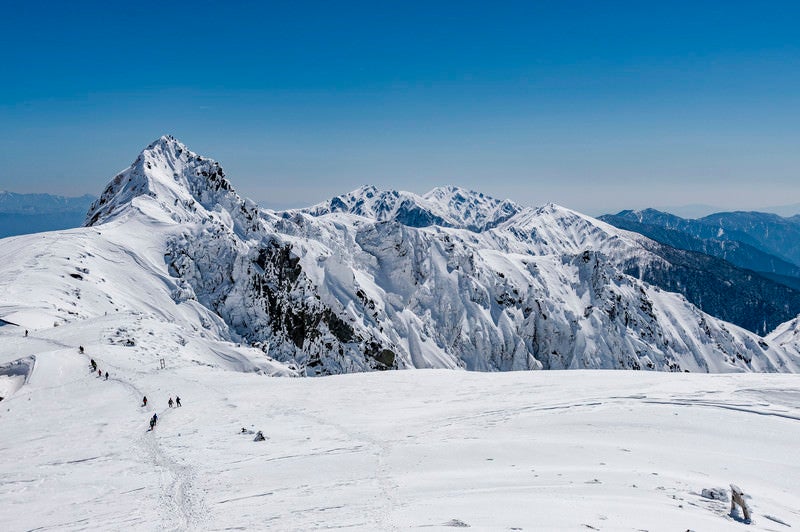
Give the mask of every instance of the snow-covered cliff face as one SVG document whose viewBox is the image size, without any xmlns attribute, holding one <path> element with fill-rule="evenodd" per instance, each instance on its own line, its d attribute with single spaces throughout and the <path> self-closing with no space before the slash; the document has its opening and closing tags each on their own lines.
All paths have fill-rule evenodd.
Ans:
<svg viewBox="0 0 800 532">
<path fill-rule="evenodd" d="M 778 327 L 766 337 L 774 344 L 776 344 L 788 352 L 793 354 L 800 359 L 800 315 L 794 319 L 786 322 Z"/>
<path fill-rule="evenodd" d="M 453 187 L 434 190 L 424 196 L 365 187 L 308 209 L 283 212 L 260 211 L 237 195 L 217 163 L 194 154 L 173 138 L 163 136 L 140 155 L 131 167 L 114 178 L 87 216 L 87 224 L 122 223 L 131 216 L 147 216 L 163 225 L 163 257 L 178 289 L 173 292 L 176 304 L 196 300 L 219 315 L 229 327 L 231 338 L 258 345 L 271 356 L 311 375 L 398 368 L 444 367 L 487 371 L 550 368 L 620 368 L 683 371 L 797 371 L 797 357 L 755 335 L 702 313 L 677 294 L 666 293 L 621 272 L 630 261 L 663 261 L 641 245 L 644 238 L 552 204 L 534 210 Z"/>
<path fill-rule="evenodd" d="M 131 216 L 145 216 L 163 223 L 163 254 L 169 273 L 179 281 L 173 296 L 176 303 L 196 300 L 222 317 L 230 328 L 230 339 L 241 339 L 261 347 L 275 358 L 291 362 L 310 373 L 341 373 L 398 367 L 393 353 L 375 340 L 369 331 L 357 331 L 339 315 L 347 315 L 337 300 L 321 301 L 313 282 L 298 264 L 299 260 L 291 242 L 284 241 L 261 217 L 255 204 L 240 197 L 233 189 L 218 163 L 195 154 L 174 138 L 165 136 L 148 146 L 130 167 L 115 177 L 87 214 L 87 226 L 107 223 L 127 223 Z"/>
</svg>

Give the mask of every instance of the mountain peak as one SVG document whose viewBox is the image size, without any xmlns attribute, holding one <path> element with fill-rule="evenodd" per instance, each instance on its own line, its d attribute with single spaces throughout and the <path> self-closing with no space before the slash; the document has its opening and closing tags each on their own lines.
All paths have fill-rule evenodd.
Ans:
<svg viewBox="0 0 800 532">
<path fill-rule="evenodd" d="M 210 211 L 217 210 L 218 205 L 231 212 L 245 203 L 233 189 L 218 162 L 198 155 L 177 139 L 169 135 L 164 135 L 149 144 L 138 156 L 130 167 L 116 175 L 107 186 L 99 199 L 90 207 L 85 224 L 89 226 L 109 221 L 122 213 L 140 197 L 151 197 L 174 219 L 185 218 L 196 211 L 196 203 Z"/>
<path fill-rule="evenodd" d="M 464 197 L 477 196 L 484 197 L 483 193 L 478 192 L 462 187 L 454 185 L 446 185 L 444 186 L 435 187 L 424 195 L 426 197 L 444 197 L 460 195 Z"/>
<path fill-rule="evenodd" d="M 509 200 L 498 200 L 482 193 L 451 185 L 435 188 L 421 196 L 411 192 L 392 190 L 381 190 L 370 184 L 301 211 L 314 216 L 321 216 L 336 213 L 352 214 L 379 221 L 392 221 L 411 227 L 423 227 L 436 226 L 468 229 L 475 232 L 479 232 L 498 226 L 524 209 Z"/>
<path fill-rule="evenodd" d="M 182 142 L 173 136 L 168 134 L 165 134 L 160 137 L 151 143 L 148 148 L 152 147 L 156 145 L 175 145 L 183 148 L 187 148 Z"/>
<path fill-rule="evenodd" d="M 162 178 L 163 171 L 172 171 L 177 170 L 194 162 L 202 162 L 204 158 L 193 152 L 184 144 L 170 135 L 164 135 L 151 143 L 142 151 L 132 166 L 144 166 L 143 173 L 147 174 L 149 178 L 154 179 Z"/>
</svg>

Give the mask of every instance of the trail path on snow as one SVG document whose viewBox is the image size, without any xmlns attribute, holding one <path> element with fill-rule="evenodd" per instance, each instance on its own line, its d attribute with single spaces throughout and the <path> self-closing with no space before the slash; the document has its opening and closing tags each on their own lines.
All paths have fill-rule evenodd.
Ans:
<svg viewBox="0 0 800 532">
<path fill-rule="evenodd" d="M 163 449 L 158 440 L 158 430 L 147 430 L 133 440 L 150 462 L 162 471 L 161 480 L 162 493 L 159 502 L 162 512 L 162 525 L 164 530 L 178 530 L 197 529 L 206 517 L 208 512 L 203 497 L 193 489 L 193 482 L 196 477 L 196 470 L 190 464 L 173 459 Z M 137 402 L 147 394 L 132 382 L 115 376 L 107 379 L 126 388 Z M 89 360 L 95 360 L 99 367 L 111 368 L 116 375 L 120 375 L 120 368 L 106 362 L 101 357 L 84 352 L 80 355 L 85 358 L 89 367 Z M 78 351 L 78 347 L 51 339 L 29 335 L 27 338 Z M 159 424 L 163 423 L 170 409 L 157 412 Z M 149 412 L 154 410 L 150 405 L 142 409 Z"/>
</svg>

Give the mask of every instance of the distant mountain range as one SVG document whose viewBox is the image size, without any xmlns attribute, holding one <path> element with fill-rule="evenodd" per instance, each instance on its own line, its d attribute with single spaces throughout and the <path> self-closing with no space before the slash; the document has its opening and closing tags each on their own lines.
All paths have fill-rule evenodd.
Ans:
<svg viewBox="0 0 800 532">
<path fill-rule="evenodd" d="M 626 210 L 614 215 L 603 215 L 600 219 L 619 228 L 639 233 L 658 243 L 653 251 L 676 263 L 675 257 L 680 257 L 686 272 L 696 272 L 688 277 L 671 272 L 641 271 L 634 266 L 627 271 L 666 289 L 681 292 L 691 301 L 707 312 L 763 334 L 775 326 L 768 318 L 760 324 L 752 309 L 735 309 L 738 305 L 756 294 L 766 305 L 760 314 L 763 319 L 774 310 L 781 321 L 786 315 L 778 309 L 787 303 L 787 295 L 793 302 L 800 287 L 800 216 L 784 217 L 769 213 L 749 212 L 733 212 L 717 213 L 698 219 L 687 219 L 653 209 L 639 211 Z M 706 279 L 710 275 L 719 279 L 711 291 Z M 789 304 L 788 313 L 794 312 L 794 304 Z M 772 305 L 765 303 L 764 297 L 772 301 Z M 788 291 L 775 285 L 786 287 Z"/>
<path fill-rule="evenodd" d="M 657 210 L 690 219 L 695 219 L 721 212 L 729 212 L 722 207 L 704 204 L 689 204 L 677 206 L 664 206 L 656 207 Z M 794 204 L 780 205 L 764 207 L 758 207 L 757 212 L 776 214 L 785 217 L 789 217 L 800 214 L 800 202 Z"/>
<path fill-rule="evenodd" d="M 18 235 L 79 227 L 83 222 L 87 210 L 96 197 L 87 194 L 79 197 L 69 197 L 47 194 L 22 194 L 4 191 L 0 191 L 0 238 Z"/>
<path fill-rule="evenodd" d="M 800 215 L 785 217 L 769 213 L 737 211 L 716 213 L 697 219 L 687 219 L 653 209 L 638 211 L 626 210 L 613 215 L 602 215 L 600 219 L 620 228 L 635 231 L 665 244 L 682 249 L 701 252 L 722 258 L 738 266 L 749 269 L 781 275 L 797 276 L 800 268 Z"/>
</svg>

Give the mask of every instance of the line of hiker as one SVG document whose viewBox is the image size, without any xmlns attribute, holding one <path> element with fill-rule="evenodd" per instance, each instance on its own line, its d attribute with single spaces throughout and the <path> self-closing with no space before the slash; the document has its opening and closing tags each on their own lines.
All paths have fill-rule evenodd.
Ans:
<svg viewBox="0 0 800 532">
<path fill-rule="evenodd" d="M 102 370 L 98 369 L 96 361 L 92 358 L 90 361 L 90 365 L 92 369 L 92 373 L 97 370 L 98 378 L 102 378 L 103 374 Z M 79 346 L 79 351 L 82 355 L 84 352 L 83 346 Z M 109 376 L 108 370 L 104 375 L 106 380 L 108 380 Z"/>
<path fill-rule="evenodd" d="M 169 396 L 168 403 L 168 408 L 178 407 L 182 407 L 181 401 L 180 397 L 176 395 L 175 400 L 173 400 L 172 396 Z M 97 372 L 99 378 L 103 378 L 103 373 L 101 369 L 99 369 L 96 361 L 91 357 L 90 362 L 92 373 Z M 153 431 L 159 419 L 155 412 L 150 419 L 150 430 Z M 143 395 L 141 407 L 146 407 L 148 403 L 147 397 Z M 85 354 L 85 348 L 81 345 L 78 349 L 80 354 Z M 109 377 L 109 374 L 107 370 L 104 375 L 107 381 Z"/>
<path fill-rule="evenodd" d="M 178 407 L 182 406 L 180 397 L 177 395 L 174 401 L 170 395 L 168 402 L 168 408 Z M 150 431 L 153 431 L 158 421 L 158 417 L 156 413 L 154 413 L 150 420 Z M 146 396 L 143 396 L 142 401 L 141 407 L 146 407 L 148 403 L 148 400 Z"/>
<path fill-rule="evenodd" d="M 172 397 L 170 395 L 168 402 L 168 407 L 171 408 L 176 407 L 180 407 L 182 406 L 180 397 L 176 395 L 176 399 L 173 401 Z M 147 396 L 143 396 L 142 405 L 140 406 L 145 407 L 146 407 L 148 402 Z"/>
</svg>

